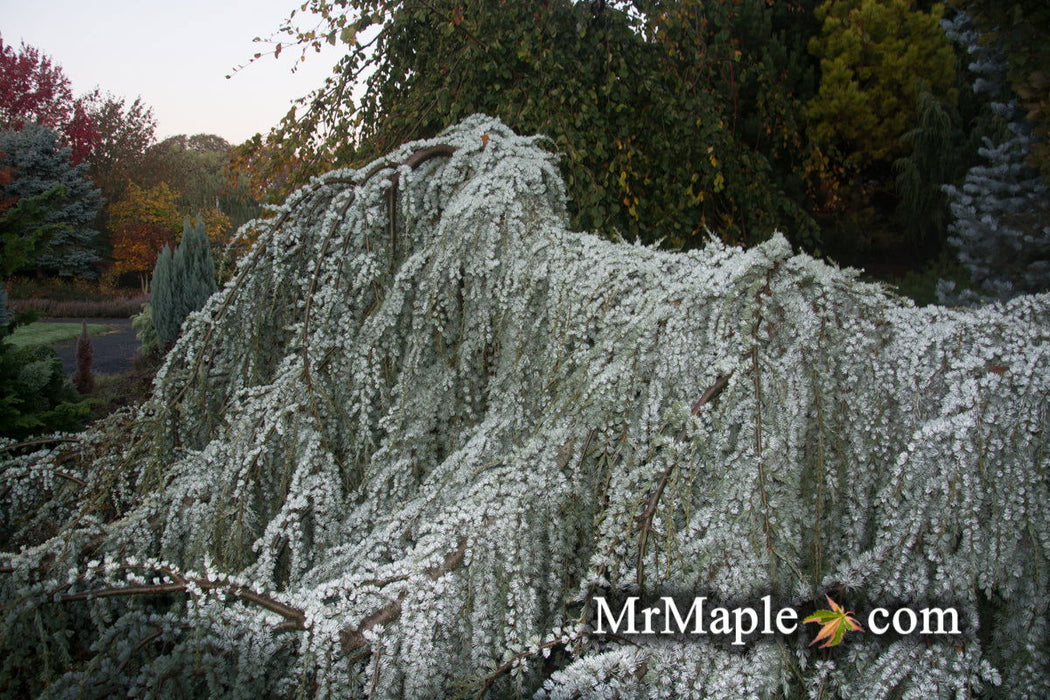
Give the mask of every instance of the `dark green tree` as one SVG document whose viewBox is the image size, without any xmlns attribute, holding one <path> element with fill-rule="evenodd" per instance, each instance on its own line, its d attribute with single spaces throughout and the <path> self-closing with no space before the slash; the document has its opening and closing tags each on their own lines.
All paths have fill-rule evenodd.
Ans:
<svg viewBox="0 0 1050 700">
<path fill-rule="evenodd" d="M 805 3 L 728 2 L 614 3 L 556 0 L 540 3 L 470 0 L 313 2 L 310 7 L 321 19 L 322 29 L 292 35 L 307 48 L 325 41 L 349 46 L 337 74 L 313 96 L 306 111 L 291 114 L 265 143 L 258 141 L 239 154 L 258 167 L 254 174 L 265 181 L 286 181 L 285 164 L 294 161 L 304 177 L 325 167 L 360 163 L 407 139 L 431 136 L 470 113 L 488 113 L 521 131 L 547 133 L 553 149 L 562 154 L 575 227 L 618 232 L 627 237 L 690 246 L 703 242 L 709 228 L 727 240 L 746 243 L 763 239 L 779 226 L 799 241 L 812 241 L 816 227 L 805 211 L 799 95 L 806 96 L 809 58 L 803 44 L 811 20 Z M 366 86 L 359 105 L 348 97 L 359 82 Z"/>
<path fill-rule="evenodd" d="M 0 437 L 22 439 L 37 434 L 55 431 L 71 431 L 81 429 L 89 414 L 89 408 L 65 378 L 61 361 L 53 349 L 46 346 L 16 347 L 6 340 L 16 324 L 6 306 L 7 297 L 5 288 L 0 284 Z"/>
<path fill-rule="evenodd" d="M 5 278 L 11 276 L 18 269 L 27 267 L 54 231 L 63 229 L 61 225 L 47 222 L 49 211 L 66 195 L 63 186 L 57 186 L 48 191 L 33 197 L 10 197 L 0 200 L 0 276 Z M 0 168 L 0 189 L 14 181 L 10 169 Z"/>
<path fill-rule="evenodd" d="M 43 239 L 40 228 L 46 229 L 46 246 L 34 256 L 32 267 L 42 273 L 67 277 L 91 278 L 98 274 L 93 265 L 100 260 L 96 250 L 98 232 L 94 227 L 102 202 L 100 194 L 87 177 L 87 164 L 72 165 L 70 148 L 59 146 L 57 132 L 34 124 L 29 124 L 19 131 L 0 132 L 1 166 L 12 171 L 12 181 L 0 188 L 2 199 L 32 200 L 60 188 L 62 193 L 50 200 L 43 220 L 32 222 L 18 235 Z"/>
<path fill-rule="evenodd" d="M 958 125 L 958 117 L 953 118 L 953 109 L 924 90 L 918 98 L 918 122 L 913 129 L 903 135 L 900 142 L 911 151 L 894 162 L 896 192 L 898 196 L 898 221 L 904 235 L 913 246 L 936 254 L 944 240 L 949 218 L 947 199 L 942 187 L 957 180 L 961 164 L 967 162 L 959 146 L 965 137 Z"/>
</svg>

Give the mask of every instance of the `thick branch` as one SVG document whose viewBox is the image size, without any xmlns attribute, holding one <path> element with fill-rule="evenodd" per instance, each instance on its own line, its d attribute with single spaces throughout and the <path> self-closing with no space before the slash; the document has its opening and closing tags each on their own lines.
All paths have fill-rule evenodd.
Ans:
<svg viewBox="0 0 1050 700">
<path fill-rule="evenodd" d="M 14 443 L 0 447 L 0 451 L 12 451 L 31 447 L 35 447 L 52 444 L 71 443 L 77 442 L 80 438 L 64 436 L 45 436 Z"/>
<path fill-rule="evenodd" d="M 77 484 L 82 487 L 86 487 L 88 485 L 87 482 L 67 472 L 60 470 L 56 469 L 54 472 L 55 476 L 71 481 Z"/>
<path fill-rule="evenodd" d="M 381 624 L 385 624 L 398 618 L 401 612 L 401 604 L 408 591 L 402 591 L 397 597 L 362 620 L 360 624 L 354 629 L 344 629 L 341 633 L 341 640 L 344 651 L 349 653 L 367 644 L 364 633 Z M 464 562 L 467 545 L 467 538 L 462 537 L 456 549 L 448 553 L 441 565 L 431 567 L 425 570 L 425 574 L 432 580 L 436 581 L 446 574 L 459 567 Z"/>
<path fill-rule="evenodd" d="M 278 626 L 277 630 L 304 630 L 306 619 L 304 611 L 242 586 L 200 578 L 185 579 L 175 571 L 161 568 L 158 572 L 175 579 L 168 583 L 135 585 L 109 588 L 66 594 L 56 598 L 61 602 L 68 602 L 120 596 L 145 595 L 156 595 L 187 592 L 191 584 L 202 590 L 212 590 L 225 589 L 229 594 L 273 612 L 285 618 L 285 621 Z"/>
<path fill-rule="evenodd" d="M 352 182 L 342 179 L 336 179 L 331 181 L 347 184 L 363 184 L 380 172 L 387 169 L 395 169 L 404 166 L 414 169 L 427 160 L 437 157 L 450 157 L 457 151 L 457 147 L 447 144 L 439 144 L 416 151 L 406 159 L 399 163 L 386 162 L 378 163 L 370 169 L 360 181 Z M 396 182 L 397 176 L 396 172 L 390 176 Z"/>
</svg>

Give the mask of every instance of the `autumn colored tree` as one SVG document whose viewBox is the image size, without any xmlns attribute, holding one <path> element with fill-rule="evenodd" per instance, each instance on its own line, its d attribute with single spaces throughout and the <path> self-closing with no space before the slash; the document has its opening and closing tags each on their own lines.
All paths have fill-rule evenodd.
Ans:
<svg viewBox="0 0 1050 700">
<path fill-rule="evenodd" d="M 131 272 L 138 273 L 144 291 L 147 285 L 148 276 L 154 265 L 158 254 L 165 245 L 174 243 L 180 227 L 181 217 L 177 206 L 175 193 L 166 183 L 162 182 L 146 190 L 135 183 L 129 183 L 124 197 L 109 207 L 109 224 L 112 231 L 114 271 L 120 274 Z"/>
<path fill-rule="evenodd" d="M 139 98 L 132 101 L 96 90 L 87 99 L 89 112 L 97 137 L 96 145 L 88 159 L 91 176 L 107 202 L 113 203 L 123 198 L 129 181 L 143 181 L 147 150 L 153 145 L 156 122 L 152 109 Z"/>
<path fill-rule="evenodd" d="M 245 183 L 231 178 L 228 169 L 232 147 L 224 138 L 211 134 L 199 134 L 191 136 L 181 135 L 170 137 L 150 147 L 146 153 L 139 183 L 147 187 L 164 181 L 176 192 L 178 208 L 181 216 L 204 221 L 210 240 L 216 245 L 224 245 L 235 228 L 258 214 L 260 208 L 255 198 L 249 195 Z"/>
<path fill-rule="evenodd" d="M 62 133 L 63 144 L 69 146 L 74 164 L 79 163 L 91 154 L 98 140 L 95 124 L 84 101 L 74 98 L 69 80 L 60 67 L 38 49 L 23 43 L 18 51 L 0 38 L 0 130 L 21 130 L 26 124 L 33 123 L 52 128 Z"/>
<path fill-rule="evenodd" d="M 693 0 L 655 5 L 554 0 L 542 3 L 441 0 L 426 3 L 357 1 L 311 3 L 321 27 L 291 35 L 306 51 L 325 42 L 347 45 L 347 54 L 326 86 L 308 100 L 306 109 L 292 112 L 272 134 L 241 149 L 239 154 L 261 181 L 294 184 L 330 165 L 356 165 L 407 139 L 431 136 L 450 124 L 477 111 L 495 115 L 517 130 L 548 133 L 553 149 L 564 155 L 563 170 L 570 190 L 574 224 L 582 229 L 616 231 L 630 238 L 692 246 L 705 241 L 709 227 L 727 240 L 754 243 L 781 226 L 798 241 L 812 244 L 816 227 L 804 209 L 799 93 L 805 95 L 808 57 L 803 43 L 810 20 L 803 2 L 768 3 L 758 0 L 703 2 Z M 349 98 L 358 82 L 366 87 L 359 105 Z M 295 162 L 298 177 L 288 181 L 286 165 Z"/>
<path fill-rule="evenodd" d="M 826 188 L 824 202 L 832 228 L 838 228 L 838 239 L 830 241 L 836 252 L 849 258 L 869 248 L 881 211 L 896 211 L 893 163 L 910 152 L 903 137 L 918 126 L 923 93 L 949 106 L 956 102 L 955 54 L 939 23 L 944 5 L 935 2 L 928 11 L 919 10 L 913 0 L 825 0 L 815 11 L 823 26 L 820 35 L 809 40 L 809 49 L 820 61 L 821 76 L 818 92 L 807 104 L 812 139 L 822 160 L 814 167 Z M 840 224 L 847 210 L 853 222 L 852 230 L 843 230 Z"/>
</svg>

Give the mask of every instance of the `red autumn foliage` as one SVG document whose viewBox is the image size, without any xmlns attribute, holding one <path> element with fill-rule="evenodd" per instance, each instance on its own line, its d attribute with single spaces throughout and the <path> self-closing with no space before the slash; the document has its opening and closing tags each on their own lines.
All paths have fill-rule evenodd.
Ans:
<svg viewBox="0 0 1050 700">
<path fill-rule="evenodd" d="M 38 49 L 23 43 L 18 51 L 0 38 L 0 128 L 18 130 L 27 123 L 34 122 L 61 132 L 66 145 L 72 148 L 73 163 L 78 163 L 92 152 L 98 141 L 98 133 L 82 99 L 74 98 L 69 80 L 60 67 Z"/>
</svg>

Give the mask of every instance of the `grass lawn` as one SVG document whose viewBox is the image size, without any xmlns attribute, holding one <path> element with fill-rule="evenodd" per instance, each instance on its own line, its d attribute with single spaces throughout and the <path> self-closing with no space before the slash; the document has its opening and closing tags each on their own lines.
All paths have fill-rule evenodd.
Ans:
<svg viewBox="0 0 1050 700">
<path fill-rule="evenodd" d="M 81 333 L 81 325 L 74 323 L 35 322 L 19 327 L 5 340 L 13 345 L 20 347 L 32 345 L 49 345 L 63 340 L 75 338 Z M 102 324 L 88 324 L 87 328 L 89 335 L 96 335 L 113 329 L 113 327 Z"/>
</svg>

